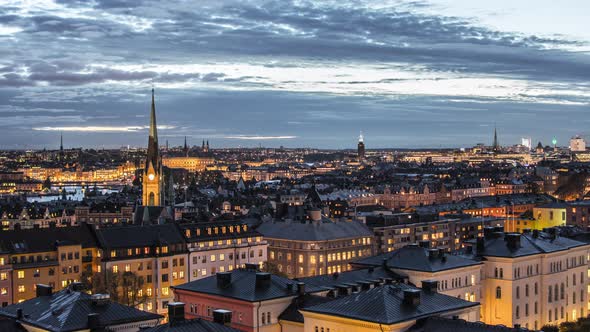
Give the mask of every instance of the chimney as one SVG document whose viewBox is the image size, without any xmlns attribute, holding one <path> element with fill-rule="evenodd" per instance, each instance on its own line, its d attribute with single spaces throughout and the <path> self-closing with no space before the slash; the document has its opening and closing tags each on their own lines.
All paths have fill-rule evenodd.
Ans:
<svg viewBox="0 0 590 332">
<path fill-rule="evenodd" d="M 387 263 L 388 259 L 387 258 L 383 258 L 382 261 L 382 267 L 387 268 Z"/>
<path fill-rule="evenodd" d="M 245 263 L 245 270 L 250 271 L 258 271 L 259 267 L 259 265 L 254 263 Z"/>
<path fill-rule="evenodd" d="M 535 239 L 539 237 L 539 231 L 538 229 L 534 229 L 532 233 L 532 237 L 535 238 Z"/>
<path fill-rule="evenodd" d="M 476 253 L 479 255 L 483 253 L 485 249 L 485 238 L 483 237 L 478 237 L 476 241 Z"/>
<path fill-rule="evenodd" d="M 426 248 L 430 248 L 430 241 L 426 240 L 421 240 L 422 241 L 419 241 L 418 245 L 420 246 L 418 247 Z"/>
<path fill-rule="evenodd" d="M 418 306 L 420 303 L 420 296 L 421 291 L 417 289 L 404 289 L 403 292 L 403 303 L 414 307 Z"/>
<path fill-rule="evenodd" d="M 303 282 L 297 282 L 297 287 L 298 295 L 302 296 L 305 295 L 305 283 Z"/>
<path fill-rule="evenodd" d="M 232 272 L 218 272 L 216 275 L 217 283 L 217 287 L 220 288 L 224 288 L 228 287 L 231 283 Z"/>
<path fill-rule="evenodd" d="M 293 289 L 293 283 L 288 283 L 286 286 L 288 291 L 292 291 Z"/>
<path fill-rule="evenodd" d="M 91 331 L 98 329 L 100 327 L 99 314 L 97 313 L 89 313 L 87 316 L 87 328 Z"/>
<path fill-rule="evenodd" d="M 485 226 L 487 227 L 484 227 L 484 237 L 487 239 L 491 238 L 493 233 L 494 233 L 494 227 L 489 226 Z"/>
<path fill-rule="evenodd" d="M 168 315 L 170 326 L 173 326 L 185 320 L 185 314 L 184 310 L 185 304 L 181 302 L 170 302 L 172 303 L 168 303 Z"/>
<path fill-rule="evenodd" d="M 257 272 L 256 275 L 255 280 L 255 284 L 256 288 L 266 288 L 270 286 L 271 282 L 271 274 L 266 272 Z"/>
<path fill-rule="evenodd" d="M 338 291 L 338 296 L 345 296 L 349 295 L 349 290 L 347 286 L 341 285 L 336 286 L 336 287 Z"/>
<path fill-rule="evenodd" d="M 530 228 L 527 228 L 523 229 L 522 233 L 525 234 L 529 234 L 531 233 L 531 229 Z"/>
<path fill-rule="evenodd" d="M 81 282 L 72 282 L 69 286 L 69 287 L 72 291 L 81 292 L 85 290 L 85 287 L 83 283 Z"/>
<path fill-rule="evenodd" d="M 371 283 L 369 282 L 364 281 L 360 281 L 359 283 L 360 285 L 360 289 L 363 291 L 371 289 Z"/>
<path fill-rule="evenodd" d="M 222 325 L 229 326 L 231 325 L 232 317 L 232 311 L 227 310 L 223 309 L 217 309 L 213 311 L 213 320 L 214 322 Z"/>
<path fill-rule="evenodd" d="M 110 295 L 108 294 L 94 294 L 92 295 L 91 296 L 91 303 L 95 306 L 103 306 L 109 303 L 110 301 Z"/>
<path fill-rule="evenodd" d="M 505 235 L 505 241 L 507 242 L 507 246 L 511 249 L 516 249 L 520 248 L 520 237 L 521 235 L 517 233 L 508 233 L 506 234 Z"/>
<path fill-rule="evenodd" d="M 42 284 L 37 284 L 36 287 L 36 297 L 45 296 L 51 296 L 52 294 L 52 287 L 48 285 Z"/>
<path fill-rule="evenodd" d="M 23 310 L 22 308 L 18 308 L 16 311 L 16 318 L 17 320 L 21 320 L 23 317 Z"/>
<path fill-rule="evenodd" d="M 554 227 L 550 228 L 548 228 L 547 231 L 551 238 L 554 239 L 557 237 L 557 229 Z"/>
<path fill-rule="evenodd" d="M 384 284 L 387 285 L 388 285 L 393 283 L 393 279 L 391 278 L 383 278 Z"/>
<path fill-rule="evenodd" d="M 308 210 L 308 216 L 311 221 L 320 221 L 321 219 L 321 210 L 317 208 L 312 208 Z"/>
<path fill-rule="evenodd" d="M 436 280 L 423 280 L 422 283 L 422 289 L 427 292 L 432 293 L 433 293 L 437 292 L 438 288 L 438 281 Z"/>
<path fill-rule="evenodd" d="M 428 249 L 428 255 L 429 259 L 433 260 L 439 257 L 439 250 L 437 249 Z"/>
<path fill-rule="evenodd" d="M 368 268 L 368 273 L 373 273 L 374 271 L 374 267 L 372 266 Z"/>
</svg>

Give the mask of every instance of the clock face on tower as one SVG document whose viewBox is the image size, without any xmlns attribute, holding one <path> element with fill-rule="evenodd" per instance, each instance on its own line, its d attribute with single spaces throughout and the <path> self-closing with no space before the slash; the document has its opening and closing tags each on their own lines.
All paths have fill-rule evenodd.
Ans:
<svg viewBox="0 0 590 332">
<path fill-rule="evenodd" d="M 152 181 L 153 181 L 155 177 L 154 174 L 149 174 L 148 177 L 149 180 Z"/>
</svg>

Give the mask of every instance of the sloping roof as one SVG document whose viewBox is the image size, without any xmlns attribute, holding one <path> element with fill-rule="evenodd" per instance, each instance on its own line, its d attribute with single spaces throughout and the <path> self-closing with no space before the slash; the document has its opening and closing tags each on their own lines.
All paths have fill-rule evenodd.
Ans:
<svg viewBox="0 0 590 332">
<path fill-rule="evenodd" d="M 510 247 L 505 238 L 507 234 L 499 232 L 489 236 L 484 239 L 484 248 L 483 252 L 477 252 L 477 256 L 509 257 L 513 258 L 538 254 L 557 252 L 567 250 L 571 248 L 587 245 L 586 243 L 559 236 L 552 236 L 548 233 L 538 232 L 538 237 L 530 233 L 520 235 L 520 241 L 516 247 Z"/>
<path fill-rule="evenodd" d="M 26 332 L 27 330 L 19 323 L 13 320 L 9 319 L 4 319 L 0 320 L 0 332 Z"/>
<path fill-rule="evenodd" d="M 160 325 L 150 328 L 140 330 L 143 332 L 239 332 L 239 330 L 226 326 L 213 322 L 201 319 L 195 319 L 191 320 L 186 320 L 181 322 L 177 322 L 172 325 L 170 324 L 164 324 Z"/>
<path fill-rule="evenodd" d="M 357 293 L 325 303 L 302 309 L 300 311 L 318 313 L 383 324 L 393 324 L 466 308 L 478 306 L 478 302 L 470 302 L 457 298 L 435 292 L 424 291 L 412 286 L 404 284 L 386 285 Z M 415 305 L 404 303 L 404 292 L 406 290 L 420 290 L 420 303 Z"/>
<path fill-rule="evenodd" d="M 304 318 L 299 310 L 309 307 L 328 302 L 333 301 L 333 298 L 308 294 L 303 295 L 305 296 L 300 296 L 293 299 L 290 305 L 279 315 L 278 319 L 288 321 L 300 323 L 304 323 Z"/>
<path fill-rule="evenodd" d="M 283 221 L 272 221 L 264 222 L 258 226 L 257 231 L 262 234 L 265 238 L 297 240 L 304 241 L 323 241 L 368 236 L 373 236 L 373 233 L 364 225 L 356 221 L 345 221 L 335 222 L 325 219 L 319 222 Z"/>
<path fill-rule="evenodd" d="M 270 282 L 264 286 L 257 286 L 256 279 L 257 272 L 255 270 L 243 269 L 236 269 L 231 272 L 231 281 L 226 287 L 220 287 L 217 282 L 217 276 L 212 276 L 173 287 L 175 289 L 208 294 L 232 298 L 249 302 L 254 302 L 279 298 L 297 296 L 297 289 L 296 282 L 289 279 L 270 274 Z M 291 284 L 291 288 L 287 287 Z"/>
<path fill-rule="evenodd" d="M 88 315 L 92 313 L 98 314 L 99 325 L 103 327 L 126 323 L 146 321 L 158 319 L 162 318 L 162 316 L 119 304 L 115 302 L 108 301 L 104 304 L 98 305 L 93 302 L 91 295 L 81 292 L 70 290 L 69 288 L 47 296 L 40 296 L 23 302 L 18 304 L 11 305 L 0 309 L 0 315 L 12 319 L 16 319 L 18 309 L 22 309 L 23 314 L 22 323 L 39 327 L 51 331 L 74 331 L 88 328 Z"/>
<path fill-rule="evenodd" d="M 133 223 L 137 225 L 156 224 L 160 224 L 160 217 L 166 220 L 170 220 L 172 219 L 170 211 L 166 207 L 162 206 L 137 206 L 134 212 L 133 217 Z"/>
<path fill-rule="evenodd" d="M 177 244 L 184 243 L 184 238 L 176 224 L 164 224 L 160 225 L 152 225 L 136 226 L 134 225 L 106 227 L 96 230 L 97 238 L 103 248 L 113 249 L 118 248 L 147 247 L 152 246 Z"/>
<path fill-rule="evenodd" d="M 347 271 L 339 273 L 329 274 L 296 279 L 303 282 L 308 286 L 324 290 L 337 288 L 337 286 L 345 284 L 350 285 L 355 284 L 360 285 L 361 282 L 369 282 L 374 283 L 379 280 L 387 278 L 400 281 L 404 279 L 405 276 L 400 275 L 390 270 L 390 269 L 379 266 L 379 267 Z"/>
<path fill-rule="evenodd" d="M 97 242 L 90 225 L 84 225 L 67 227 L 34 228 L 30 229 L 12 230 L 8 230 L 0 232 L 0 252 L 19 253 L 25 252 L 29 253 L 38 252 L 53 251 L 59 245 L 71 245 L 80 244 L 82 248 L 97 247 Z"/>
<path fill-rule="evenodd" d="M 419 322 L 407 331 L 412 332 L 509 332 L 528 331 L 527 329 L 513 328 L 500 325 L 490 325 L 479 322 L 470 322 L 460 319 L 452 319 L 435 316 L 431 316 Z"/>
<path fill-rule="evenodd" d="M 461 256 L 447 254 L 441 255 L 440 253 L 435 257 L 430 257 L 429 249 L 413 245 L 409 245 L 393 251 L 378 255 L 369 257 L 353 262 L 354 265 L 373 266 L 381 266 L 386 262 L 387 267 L 394 269 L 411 270 L 429 272 L 435 272 L 482 264 L 479 261 Z"/>
</svg>

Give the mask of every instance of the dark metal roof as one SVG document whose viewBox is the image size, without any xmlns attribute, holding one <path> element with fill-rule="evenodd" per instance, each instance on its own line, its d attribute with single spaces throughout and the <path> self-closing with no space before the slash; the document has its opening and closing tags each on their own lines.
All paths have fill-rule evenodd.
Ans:
<svg viewBox="0 0 590 332">
<path fill-rule="evenodd" d="M 220 287 L 217 282 L 217 276 L 212 276 L 173 287 L 175 289 L 208 294 L 232 298 L 249 302 L 254 302 L 286 297 L 297 296 L 297 288 L 296 281 L 270 274 L 270 281 L 265 285 L 261 285 L 257 286 L 256 279 L 257 271 L 246 269 L 236 269 L 231 272 L 231 281 L 226 287 Z M 288 287 L 289 283 L 293 286 Z"/>
<path fill-rule="evenodd" d="M 178 244 L 184 244 L 184 238 L 176 224 L 163 224 L 161 225 L 151 225 L 137 226 L 133 225 L 106 227 L 96 230 L 96 235 L 101 246 L 108 249 L 124 248 L 143 247 Z"/>
<path fill-rule="evenodd" d="M 416 271 L 433 272 L 448 270 L 481 264 L 479 261 L 461 256 L 453 255 L 446 253 L 437 255 L 436 257 L 430 257 L 429 249 L 414 245 L 410 245 L 391 252 L 369 257 L 353 262 L 352 265 L 369 266 L 382 266 L 386 261 L 386 266 L 393 269 L 412 270 Z"/>
<path fill-rule="evenodd" d="M 307 241 L 323 241 L 368 236 L 373 236 L 373 233 L 364 225 L 355 221 L 344 221 L 336 222 L 323 220 L 320 222 L 283 221 L 274 221 L 264 222 L 258 226 L 257 231 L 262 234 L 265 238 L 294 240 Z"/>
<path fill-rule="evenodd" d="M 115 302 L 108 301 L 100 305 L 95 304 L 90 295 L 82 292 L 66 289 L 48 296 L 42 296 L 31 299 L 18 304 L 11 305 L 0 309 L 0 316 L 16 319 L 18 309 L 22 309 L 24 317 L 20 320 L 25 324 L 36 326 L 49 331 L 74 331 L 88 328 L 88 315 L 92 313 L 98 314 L 98 319 L 100 326 L 105 327 L 120 324 L 153 320 L 162 318 L 162 316 L 119 304 Z"/>
<path fill-rule="evenodd" d="M 491 235 L 484 239 L 484 248 L 483 252 L 477 252 L 477 256 L 510 257 L 519 257 L 538 254 L 555 252 L 567 250 L 571 248 L 587 245 L 586 243 L 559 236 L 553 236 L 547 233 L 542 232 L 538 232 L 538 236 L 535 237 L 532 233 L 524 234 L 520 234 L 520 240 L 516 247 L 511 247 L 506 240 L 506 234 L 499 232 Z"/>
<path fill-rule="evenodd" d="M 308 294 L 303 295 L 305 296 L 300 296 L 293 299 L 292 303 L 279 315 L 278 319 L 288 321 L 300 323 L 304 323 L 304 318 L 299 310 L 320 304 L 329 302 L 335 300 L 332 298 Z"/>
<path fill-rule="evenodd" d="M 301 278 L 296 279 L 303 282 L 308 286 L 320 289 L 333 289 L 342 284 L 360 285 L 361 282 L 373 282 L 387 278 L 398 281 L 402 281 L 405 277 L 390 270 L 390 269 L 379 266 L 379 267 L 354 270 L 338 273 Z"/>
<path fill-rule="evenodd" d="M 90 225 L 84 225 L 69 227 L 35 228 L 30 229 L 14 230 L 9 230 L 0 232 L 0 252 L 15 253 L 20 253 L 24 252 L 28 253 L 39 252 L 54 251 L 58 245 L 73 245 L 80 244 L 82 248 L 97 247 L 97 242 Z"/>
<path fill-rule="evenodd" d="M 241 331 L 233 328 L 209 321 L 201 319 L 194 319 L 174 323 L 173 325 L 165 324 L 146 329 L 140 330 L 143 332 L 238 332 Z"/>
<path fill-rule="evenodd" d="M 436 316 L 432 316 L 416 323 L 408 332 L 509 332 L 528 331 L 527 329 L 506 327 L 501 325 L 490 325 L 480 322 L 470 322 L 460 319 L 450 319 Z"/>
<path fill-rule="evenodd" d="M 386 285 L 340 298 L 333 301 L 302 309 L 300 311 L 318 313 L 383 324 L 393 324 L 417 319 L 446 312 L 478 306 L 478 302 L 470 302 L 457 298 L 434 292 L 424 291 L 418 288 L 404 284 Z M 404 302 L 404 290 L 412 290 L 419 291 L 420 301 L 417 305 L 408 304 Z"/>
</svg>

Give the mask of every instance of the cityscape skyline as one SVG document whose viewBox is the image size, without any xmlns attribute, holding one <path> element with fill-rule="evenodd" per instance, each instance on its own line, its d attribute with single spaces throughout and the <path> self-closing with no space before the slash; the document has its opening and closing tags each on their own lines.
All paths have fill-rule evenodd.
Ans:
<svg viewBox="0 0 590 332">
<path fill-rule="evenodd" d="M 474 4 L 463 1 L 345 1 L 303 2 L 206 1 L 192 7 L 177 3 L 102 1 L 88 2 L 44 0 L 32 3 L 15 0 L 0 8 L 0 39 L 7 47 L 0 51 L 0 127 L 4 134 L 0 149 L 50 149 L 61 131 L 66 133 L 66 146 L 98 147 L 143 146 L 148 124 L 145 110 L 149 108 L 149 90 L 156 86 L 161 111 L 161 138 L 173 145 L 182 144 L 184 136 L 197 141 L 208 138 L 219 147 L 275 147 L 354 148 L 358 131 L 367 133 L 367 148 L 416 148 L 465 147 L 480 143 L 492 144 L 493 124 L 497 124 L 501 144 L 517 144 L 523 136 L 548 145 L 553 137 L 563 144 L 576 135 L 588 136 L 586 115 L 590 99 L 588 88 L 590 35 L 581 28 L 588 4 L 578 0 L 575 6 L 561 6 L 548 2 Z M 556 24 L 545 24 L 549 18 Z"/>
</svg>

